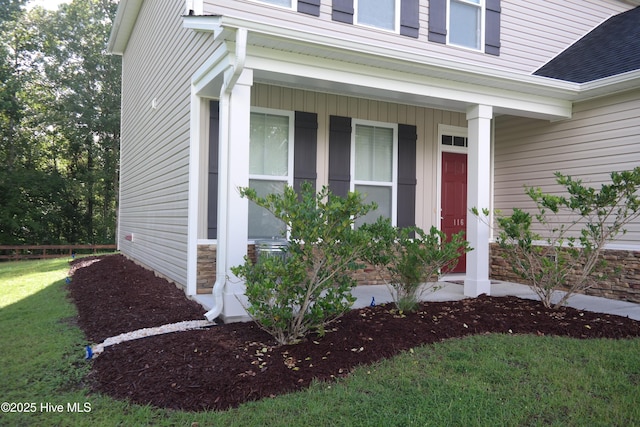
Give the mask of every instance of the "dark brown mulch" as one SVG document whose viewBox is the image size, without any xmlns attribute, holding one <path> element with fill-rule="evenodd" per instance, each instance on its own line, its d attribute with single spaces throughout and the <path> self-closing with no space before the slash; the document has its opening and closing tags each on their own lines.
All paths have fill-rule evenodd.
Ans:
<svg viewBox="0 0 640 427">
<path fill-rule="evenodd" d="M 109 337 L 134 330 L 187 320 L 204 319 L 202 306 L 194 301 L 186 299 L 183 291 L 166 280 L 158 277 L 151 271 L 143 268 L 121 255 L 81 258 L 72 262 L 70 274 L 72 279 L 69 287 L 71 297 L 79 310 L 79 322 L 89 341 L 98 343 Z"/>
<path fill-rule="evenodd" d="M 185 331 L 136 340 L 109 347 L 93 362 L 92 378 L 96 390 L 120 399 L 167 408 L 196 411 L 206 409 L 223 410 L 250 401 L 306 388 L 313 379 L 329 381 L 348 374 L 355 366 L 373 362 L 419 345 L 467 335 L 488 333 L 558 335 L 579 338 L 627 338 L 640 336 L 640 322 L 622 317 L 563 308 L 559 310 L 545 309 L 539 302 L 511 297 L 482 297 L 452 302 L 423 303 L 419 312 L 401 316 L 389 305 L 380 305 L 352 311 L 335 323 L 334 329 L 321 338 L 315 337 L 296 345 L 277 347 L 271 337 L 252 323 L 219 325 L 207 330 Z M 110 255 L 93 263 L 83 260 L 74 262 L 71 292 L 80 312 L 79 324 L 93 342 L 133 329 L 184 320 L 202 319 L 203 310 L 182 296 L 181 290 L 118 255 Z"/>
</svg>

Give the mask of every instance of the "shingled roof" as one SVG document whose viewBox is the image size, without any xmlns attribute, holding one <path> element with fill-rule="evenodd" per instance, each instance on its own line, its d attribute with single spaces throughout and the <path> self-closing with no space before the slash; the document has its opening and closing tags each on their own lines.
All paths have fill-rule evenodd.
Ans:
<svg viewBox="0 0 640 427">
<path fill-rule="evenodd" d="M 535 72 L 533 74 L 578 83 L 583 83 L 635 70 L 640 70 L 640 6 L 612 17 L 597 27 Z"/>
</svg>

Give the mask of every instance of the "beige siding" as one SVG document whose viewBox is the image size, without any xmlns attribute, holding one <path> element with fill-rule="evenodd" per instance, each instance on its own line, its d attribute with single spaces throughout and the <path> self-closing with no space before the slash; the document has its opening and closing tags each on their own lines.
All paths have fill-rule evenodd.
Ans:
<svg viewBox="0 0 640 427">
<path fill-rule="evenodd" d="M 205 58 L 209 45 L 209 36 L 182 29 L 183 2 L 165 0 L 144 2 L 123 59 L 121 180 L 119 222 L 119 247 L 122 252 L 179 284 L 186 285 L 188 172 L 189 164 L 190 76 Z M 133 242 L 125 240 L 125 236 L 133 234 Z M 158 108 L 151 108 L 154 98 Z"/>
<path fill-rule="evenodd" d="M 403 36 L 386 31 L 331 21 L 331 0 L 322 0 L 320 17 L 311 16 L 252 0 L 209 0 L 205 2 L 204 14 L 227 15 L 288 28 L 305 32 L 312 32 L 364 44 L 395 49 L 400 45 L 403 51 L 437 58 L 505 69 L 530 74 L 605 20 L 614 15 L 633 7 L 617 0 L 502 0 L 501 31 L 501 53 L 499 57 L 465 49 L 428 42 L 428 1 L 420 1 L 420 27 L 418 39 Z"/>
<path fill-rule="evenodd" d="M 397 104 L 286 88 L 260 84 L 255 84 L 252 93 L 252 106 L 285 110 L 313 112 L 318 113 L 318 185 L 326 185 L 328 181 L 328 136 L 329 116 L 337 115 L 366 120 L 414 125 L 417 127 L 417 178 L 416 201 L 416 223 L 423 228 L 438 224 L 436 212 L 437 196 L 436 190 L 437 174 L 437 152 L 438 124 L 442 124 L 463 127 L 467 126 L 465 115 L 460 113 Z"/>
<path fill-rule="evenodd" d="M 508 1 L 502 0 L 502 18 L 501 35 L 502 41 L 501 58 L 520 70 L 529 73 L 536 70 L 605 20 L 632 7 L 619 1 L 585 0 L 534 0 L 524 1 L 516 0 Z"/>
<path fill-rule="evenodd" d="M 573 119 L 554 123 L 504 116 L 496 119 L 495 172 L 495 207 L 506 211 L 512 207 L 532 206 L 523 190 L 523 185 L 541 187 L 548 192 L 557 192 L 562 189 L 555 184 L 554 172 L 558 171 L 581 179 L 586 183 L 597 188 L 603 183 L 608 181 L 611 172 L 629 170 L 640 165 L 640 90 L 623 95 L 613 96 L 603 99 L 575 104 Z M 628 227 L 628 233 L 620 238 L 618 243 L 640 246 L 640 220 Z"/>
</svg>

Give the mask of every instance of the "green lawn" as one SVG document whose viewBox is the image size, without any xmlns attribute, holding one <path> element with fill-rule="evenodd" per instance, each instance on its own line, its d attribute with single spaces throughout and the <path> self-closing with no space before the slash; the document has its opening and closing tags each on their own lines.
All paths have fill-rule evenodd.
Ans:
<svg viewBox="0 0 640 427">
<path fill-rule="evenodd" d="M 0 412 L 0 425 L 77 426 L 144 426 L 148 425 L 189 426 L 195 421 L 201 426 L 403 426 L 407 425 L 464 426 L 540 425 L 607 426 L 640 426 L 640 339 L 619 341 L 601 340 L 579 340 L 549 337 L 492 335 L 472 337 L 419 348 L 373 366 L 362 367 L 349 378 L 335 383 L 316 384 L 306 391 L 244 405 L 240 408 L 222 413 L 186 413 L 133 405 L 89 392 L 84 382 L 91 363 L 84 360 L 84 341 L 82 333 L 73 323 L 75 309 L 66 298 L 65 279 L 68 268 L 67 260 L 0 262 L 0 402 L 10 402 L 9 409 L 24 412 Z"/>
</svg>

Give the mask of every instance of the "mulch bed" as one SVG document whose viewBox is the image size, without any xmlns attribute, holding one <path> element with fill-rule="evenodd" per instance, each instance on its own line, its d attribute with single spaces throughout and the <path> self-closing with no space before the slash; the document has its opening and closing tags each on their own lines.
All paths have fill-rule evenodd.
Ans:
<svg viewBox="0 0 640 427">
<path fill-rule="evenodd" d="M 273 339 L 253 323 L 238 323 L 215 326 L 209 329 L 178 332 L 131 341 L 106 348 L 100 356 L 90 362 L 93 366 L 91 377 L 94 389 L 116 398 L 159 407 L 192 411 L 228 409 L 247 402 L 303 389 L 313 380 L 330 381 L 349 374 L 354 367 L 387 358 L 416 346 L 469 335 L 490 333 L 552 335 L 580 338 L 627 338 L 640 336 L 640 323 L 629 318 L 565 308 L 554 310 L 544 308 L 540 302 L 512 297 L 481 297 L 459 301 L 423 303 L 417 313 L 398 314 L 392 305 L 380 305 L 351 311 L 340 319 L 324 337 L 314 337 L 295 345 L 278 347 Z M 78 308 L 80 325 L 90 342 L 98 343 L 108 337 L 141 328 L 186 320 L 203 320 L 204 309 L 189 299 L 172 284 L 118 254 L 73 261 L 70 295 Z"/>
</svg>

